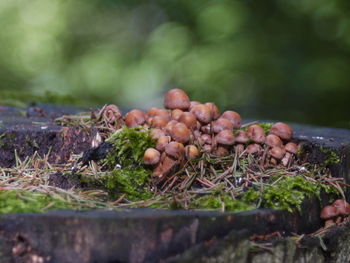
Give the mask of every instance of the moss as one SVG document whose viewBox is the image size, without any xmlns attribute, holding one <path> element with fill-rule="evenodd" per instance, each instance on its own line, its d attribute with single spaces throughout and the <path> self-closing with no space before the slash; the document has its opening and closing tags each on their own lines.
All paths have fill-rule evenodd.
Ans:
<svg viewBox="0 0 350 263">
<path fill-rule="evenodd" d="M 250 210 L 255 208 L 254 206 L 243 201 L 242 200 L 234 199 L 229 195 L 226 193 L 222 193 L 220 194 L 216 194 L 206 195 L 194 201 L 190 204 L 191 208 L 200 209 L 205 209 L 225 211 L 236 212 L 245 211 Z"/>
<path fill-rule="evenodd" d="M 122 194 L 126 194 L 127 199 L 134 201 L 148 199 L 152 197 L 152 194 L 148 186 L 148 182 L 150 181 L 151 177 L 151 172 L 143 168 L 132 169 L 130 168 L 125 168 L 123 169 L 116 169 L 111 173 L 107 175 L 106 186 L 108 190 L 112 197 L 117 197 Z"/>
<path fill-rule="evenodd" d="M 41 212 L 45 211 L 49 209 L 68 209 L 73 208 L 69 203 L 56 199 L 48 195 L 40 193 L 33 193 L 21 190 L 11 190 L 7 191 L 0 191 L 0 213 L 9 213 L 32 212 Z"/>
<path fill-rule="evenodd" d="M 140 127 L 134 128 L 126 128 L 126 127 L 117 131 L 113 134 L 106 140 L 113 144 L 112 148 L 109 152 L 105 161 L 106 167 L 110 169 L 114 169 L 118 163 L 123 167 L 135 167 L 143 165 L 143 156 L 146 149 L 151 147 L 155 147 L 156 143 L 152 138 L 150 134 L 149 130 L 145 130 Z"/>
<path fill-rule="evenodd" d="M 25 138 L 25 142 L 31 147 L 34 149 L 38 149 L 40 148 L 38 144 L 35 140 L 36 139 L 32 139 L 27 135 Z"/>
<path fill-rule="evenodd" d="M 268 208 L 286 210 L 290 212 L 296 209 L 296 210 L 301 211 L 301 205 L 305 198 L 309 198 L 314 196 L 320 199 L 320 195 L 322 190 L 329 194 L 339 195 L 338 191 L 334 187 L 315 182 L 311 182 L 307 180 L 300 176 L 293 176 L 295 177 L 288 176 L 278 180 L 274 177 L 275 183 L 268 185 L 261 191 L 254 189 L 250 189 L 244 193 L 243 200 L 249 204 L 260 204 L 261 207 Z"/>
<path fill-rule="evenodd" d="M 270 130 L 273 125 L 273 123 L 258 123 L 258 125 L 262 127 L 264 130 L 266 135 L 267 134 L 268 134 Z"/>
<path fill-rule="evenodd" d="M 337 153 L 334 151 L 328 148 L 320 147 L 320 151 L 325 154 L 325 161 L 322 163 L 327 166 L 336 164 L 340 162 L 340 159 Z"/>
</svg>

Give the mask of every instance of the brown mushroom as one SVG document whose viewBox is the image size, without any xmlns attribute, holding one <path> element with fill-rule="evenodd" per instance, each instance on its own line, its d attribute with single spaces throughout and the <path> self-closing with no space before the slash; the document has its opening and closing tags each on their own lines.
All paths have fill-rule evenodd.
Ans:
<svg viewBox="0 0 350 263">
<path fill-rule="evenodd" d="M 145 151 L 144 156 L 144 163 L 148 165 L 153 165 L 157 164 L 160 160 L 160 152 L 153 148 L 149 148 Z"/>
<path fill-rule="evenodd" d="M 292 153 L 292 154 L 296 154 L 298 151 L 298 145 L 294 143 L 290 142 L 286 144 L 285 147 L 286 151 Z"/>
<path fill-rule="evenodd" d="M 201 127 L 201 131 L 205 134 L 211 134 L 211 126 L 212 128 L 211 124 L 206 124 L 208 125 L 204 125 Z"/>
<path fill-rule="evenodd" d="M 239 129 L 241 126 L 241 115 L 234 111 L 225 111 L 221 116 L 221 118 L 227 119 L 231 121 L 233 125 L 233 129 Z"/>
<path fill-rule="evenodd" d="M 212 142 L 212 138 L 211 135 L 207 134 L 202 134 L 201 139 L 203 142 L 202 144 L 210 144 L 211 146 Z"/>
<path fill-rule="evenodd" d="M 165 153 L 174 158 L 179 159 L 177 160 L 182 160 L 184 156 L 185 150 L 185 148 L 183 144 L 178 142 L 169 142 L 165 147 Z"/>
<path fill-rule="evenodd" d="M 263 128 L 261 126 L 254 124 L 255 125 L 250 125 L 247 130 L 247 133 L 248 137 L 252 139 L 255 143 L 264 143 L 265 141 L 265 132 Z"/>
<path fill-rule="evenodd" d="M 171 157 L 164 153 L 163 153 L 161 157 L 161 160 L 156 166 L 152 173 L 152 175 L 157 177 L 161 180 L 165 178 L 173 172 L 175 171 L 179 164 L 179 161 Z"/>
<path fill-rule="evenodd" d="M 150 133 L 151 137 L 156 140 L 160 138 L 161 136 L 165 136 L 165 132 L 163 130 L 156 128 L 157 129 L 152 129 Z"/>
<path fill-rule="evenodd" d="M 156 149 L 161 152 L 163 152 L 164 151 L 167 144 L 170 143 L 171 139 L 171 137 L 169 136 L 162 136 L 157 140 Z"/>
<path fill-rule="evenodd" d="M 334 224 L 334 220 L 338 215 L 338 213 L 337 208 L 336 208 L 332 206 L 326 206 L 321 210 L 320 217 L 321 219 L 325 220 L 325 227 L 327 227 L 333 224 Z"/>
<path fill-rule="evenodd" d="M 203 151 L 207 152 L 211 152 L 212 150 L 212 146 L 209 144 L 204 144 L 202 148 L 203 150 Z"/>
<path fill-rule="evenodd" d="M 224 130 L 220 132 L 215 136 L 215 139 L 218 144 L 225 145 L 229 146 L 234 144 L 235 140 L 235 138 L 232 132 L 233 131 L 228 130 Z"/>
<path fill-rule="evenodd" d="M 251 144 L 246 147 L 246 152 L 252 154 L 257 154 L 261 152 L 262 150 L 261 146 L 258 144 Z"/>
<path fill-rule="evenodd" d="M 228 149 L 226 148 L 228 147 L 223 146 L 219 146 L 214 149 L 212 153 L 216 156 L 220 157 L 224 157 L 229 155 L 230 154 Z"/>
<path fill-rule="evenodd" d="M 274 134 L 278 136 L 282 139 L 286 140 L 290 140 L 291 139 L 293 134 L 293 130 L 292 130 L 291 126 L 290 126 L 286 124 L 281 122 L 276 122 L 271 128 L 269 133 L 272 134 Z"/>
<path fill-rule="evenodd" d="M 197 147 L 194 145 L 187 145 L 185 148 L 185 155 L 187 159 L 188 160 L 192 160 L 196 159 L 199 155 L 199 151 Z"/>
<path fill-rule="evenodd" d="M 183 112 L 179 118 L 178 121 L 185 124 L 189 129 L 194 130 L 197 128 L 197 120 L 195 115 L 189 112 Z"/>
<path fill-rule="evenodd" d="M 144 124 L 146 120 L 146 115 L 143 111 L 136 109 L 134 109 L 126 114 L 125 119 L 125 123 L 127 127 L 132 128 L 138 126 L 140 126 Z"/>
<path fill-rule="evenodd" d="M 283 144 L 282 140 L 276 135 L 272 134 L 270 134 L 266 136 L 265 140 L 265 144 L 271 147 L 281 147 Z"/>
<path fill-rule="evenodd" d="M 237 144 L 234 149 L 235 149 L 235 153 L 236 151 L 239 155 L 240 154 L 244 151 L 244 145 L 242 144 Z"/>
<path fill-rule="evenodd" d="M 338 215 L 345 218 L 346 217 L 349 215 L 350 215 L 350 204 L 344 200 L 343 199 L 339 199 L 335 201 L 334 201 L 332 205 L 332 206 L 336 208 L 338 212 Z M 342 218 L 338 218 L 340 219 L 337 219 L 337 223 L 340 223 L 342 220 Z"/>
<path fill-rule="evenodd" d="M 183 111 L 179 109 L 176 109 L 172 111 L 171 114 L 172 119 L 178 121 L 183 112 Z"/>
<path fill-rule="evenodd" d="M 247 143 L 249 139 L 247 133 L 244 131 L 239 131 L 237 135 L 236 134 L 236 139 L 235 141 L 239 143 L 243 143 L 241 144 Z"/>
<path fill-rule="evenodd" d="M 219 118 L 220 116 L 220 112 L 218 108 L 215 104 L 211 102 L 206 102 L 208 103 L 203 104 L 209 107 L 210 108 L 212 120 L 215 120 Z"/>
<path fill-rule="evenodd" d="M 212 125 L 212 130 L 214 133 L 218 133 L 224 130 L 233 130 L 233 126 L 232 122 L 226 119 L 220 118 L 219 119 L 213 122 Z"/>
<path fill-rule="evenodd" d="M 178 142 L 182 143 L 186 144 L 185 143 L 189 142 L 189 141 L 191 137 L 191 132 L 184 123 L 176 123 L 172 128 L 170 132 L 172 139 Z"/>
<path fill-rule="evenodd" d="M 168 121 L 168 119 L 162 116 L 154 116 L 156 117 L 152 117 L 151 126 L 151 127 L 156 128 L 163 128 L 167 125 Z"/>
<path fill-rule="evenodd" d="M 197 105 L 196 105 L 192 108 L 191 113 L 192 113 L 196 116 L 197 120 L 201 122 L 202 123 L 206 124 L 210 122 L 211 120 L 211 110 L 208 106 L 201 104 Z"/>
<path fill-rule="evenodd" d="M 157 112 L 161 109 L 157 107 L 153 107 L 147 111 L 147 115 L 148 117 L 152 117 L 157 116 Z"/>
<path fill-rule="evenodd" d="M 189 111 L 191 111 L 194 106 L 202 104 L 200 102 L 196 101 L 192 101 L 191 100 L 190 105 Z"/>
<path fill-rule="evenodd" d="M 164 100 L 164 107 L 168 109 L 176 109 L 185 110 L 189 109 L 190 105 L 190 101 L 188 96 L 183 90 L 179 89 L 172 89 L 166 93 Z"/>
<path fill-rule="evenodd" d="M 178 123 L 178 121 L 174 120 L 172 120 L 167 123 L 167 124 L 164 128 L 164 129 L 166 133 L 166 134 L 170 135 L 171 133 L 171 131 L 174 125 Z"/>
<path fill-rule="evenodd" d="M 274 146 L 276 147 L 272 147 L 269 151 L 269 155 L 278 160 L 280 160 L 284 157 L 285 153 L 285 149 L 280 147 Z"/>
</svg>

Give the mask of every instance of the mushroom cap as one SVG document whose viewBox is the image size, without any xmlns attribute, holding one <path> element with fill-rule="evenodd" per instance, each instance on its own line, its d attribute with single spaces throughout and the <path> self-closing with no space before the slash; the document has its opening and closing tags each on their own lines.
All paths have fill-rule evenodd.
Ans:
<svg viewBox="0 0 350 263">
<path fill-rule="evenodd" d="M 178 121 L 183 112 L 183 111 L 179 109 L 176 109 L 172 111 L 171 114 L 172 119 Z"/>
<path fill-rule="evenodd" d="M 145 123 L 146 119 L 146 115 L 143 111 L 136 109 L 134 109 L 126 114 L 125 119 L 125 123 L 127 127 L 131 128 L 142 125 Z"/>
<path fill-rule="evenodd" d="M 227 147 L 222 146 L 218 146 L 213 152 L 213 154 L 219 157 L 224 157 L 229 155 L 230 153 L 228 149 L 227 148 Z"/>
<path fill-rule="evenodd" d="M 211 152 L 212 150 L 212 146 L 209 144 L 204 144 L 202 148 L 203 150 L 203 151 L 207 152 Z"/>
<path fill-rule="evenodd" d="M 208 103 L 203 104 L 209 107 L 211 111 L 211 116 L 213 120 L 215 120 L 219 118 L 220 116 L 220 112 L 218 108 L 215 104 L 211 102 L 206 102 Z"/>
<path fill-rule="evenodd" d="M 210 144 L 211 146 L 212 142 L 212 136 L 208 134 L 202 134 L 201 139 L 203 142 L 203 144 Z"/>
<path fill-rule="evenodd" d="M 332 206 L 326 206 L 321 210 L 320 217 L 320 218 L 326 220 L 334 218 L 338 216 L 338 213 L 337 208 L 336 208 Z"/>
<path fill-rule="evenodd" d="M 179 122 L 173 126 L 170 132 L 170 134 L 173 140 L 182 143 L 187 143 L 190 139 L 191 135 L 191 131 L 189 130 L 185 124 Z"/>
<path fill-rule="evenodd" d="M 346 216 L 350 214 L 350 204 L 346 202 L 346 201 L 342 199 L 339 199 L 335 201 L 332 205 L 333 207 L 337 208 L 339 215 Z"/>
<path fill-rule="evenodd" d="M 189 112 L 183 112 L 179 118 L 178 121 L 185 124 L 189 129 L 193 130 L 197 128 L 197 120 L 195 115 Z"/>
<path fill-rule="evenodd" d="M 224 130 L 220 132 L 215 136 L 215 139 L 218 144 L 227 145 L 233 145 L 235 141 L 235 138 L 231 130 Z"/>
<path fill-rule="evenodd" d="M 151 126 L 151 127 L 156 128 L 164 128 L 168 123 L 168 119 L 166 117 L 160 116 L 154 116 L 156 117 L 152 117 Z"/>
<path fill-rule="evenodd" d="M 196 101 L 192 101 L 191 100 L 190 105 L 189 111 L 191 111 L 194 106 L 202 104 L 200 102 Z"/>
<path fill-rule="evenodd" d="M 169 136 L 163 136 L 159 137 L 157 141 L 156 148 L 157 150 L 162 152 L 163 151 L 165 150 L 165 146 L 171 141 L 171 137 Z"/>
<path fill-rule="evenodd" d="M 286 144 L 285 147 L 286 151 L 291 153 L 296 154 L 298 150 L 298 145 L 292 142 L 290 142 Z"/>
<path fill-rule="evenodd" d="M 170 156 L 177 159 L 183 159 L 184 154 L 185 152 L 185 148 L 183 144 L 178 142 L 169 142 L 165 147 L 165 153 Z"/>
<path fill-rule="evenodd" d="M 244 131 L 239 131 L 237 135 L 236 136 L 236 142 L 240 143 L 244 143 L 243 144 L 248 142 L 249 139 L 247 133 Z"/>
<path fill-rule="evenodd" d="M 153 107 L 147 111 L 147 115 L 148 117 L 152 117 L 157 116 L 157 112 L 161 109 L 157 107 Z"/>
<path fill-rule="evenodd" d="M 201 122 L 202 123 L 206 124 L 210 122 L 211 120 L 211 110 L 209 106 L 202 104 L 198 104 L 200 105 L 196 105 L 191 109 L 191 113 L 192 113 L 196 116 L 197 120 Z"/>
<path fill-rule="evenodd" d="M 194 145 L 187 145 L 185 148 L 185 155 L 187 159 L 187 160 L 191 160 L 195 159 L 199 156 L 199 152 L 198 148 Z"/>
<path fill-rule="evenodd" d="M 193 132 L 194 138 L 198 140 L 198 138 L 200 138 L 202 134 L 199 130 L 194 130 Z"/>
<path fill-rule="evenodd" d="M 273 147 L 269 150 L 269 155 L 270 155 L 274 158 L 280 160 L 284 157 L 285 153 L 285 149 L 277 146 Z"/>
<path fill-rule="evenodd" d="M 203 133 L 206 134 L 211 134 L 211 128 L 212 128 L 211 124 L 207 124 L 207 125 L 200 126 L 202 127 L 200 128 Z"/>
<path fill-rule="evenodd" d="M 153 148 L 149 148 L 145 151 L 144 156 L 144 163 L 148 165 L 152 165 L 157 164 L 160 160 L 160 152 Z"/>
<path fill-rule="evenodd" d="M 260 153 L 262 150 L 261 146 L 258 144 L 251 144 L 246 147 L 246 151 L 251 154 Z"/>
<path fill-rule="evenodd" d="M 151 137 L 156 140 L 160 138 L 161 136 L 165 136 L 165 132 L 162 130 L 158 128 L 154 129 L 152 129 L 150 133 Z"/>
<path fill-rule="evenodd" d="M 221 118 L 227 119 L 231 121 L 234 129 L 239 129 L 241 125 L 241 115 L 234 111 L 225 111 L 221 116 Z"/>
<path fill-rule="evenodd" d="M 291 139 L 293 134 L 293 130 L 292 130 L 291 126 L 290 126 L 286 124 L 281 122 L 276 122 L 271 128 L 269 133 L 272 134 L 274 134 L 278 136 L 282 139 L 286 140 L 290 140 Z"/>
<path fill-rule="evenodd" d="M 161 157 L 161 160 L 156 166 L 152 173 L 153 176 L 157 176 L 160 178 L 164 178 L 170 174 L 175 170 L 178 165 L 178 160 L 175 160 L 166 154 L 164 152 Z"/>
<path fill-rule="evenodd" d="M 244 150 L 244 145 L 242 144 L 237 144 L 235 147 L 235 152 L 242 153 Z"/>
<path fill-rule="evenodd" d="M 233 130 L 233 126 L 232 122 L 227 119 L 221 118 L 218 119 L 212 123 L 212 130 L 214 133 L 218 133 L 224 130 Z"/>
<path fill-rule="evenodd" d="M 179 89 L 170 89 L 166 94 L 164 100 L 164 107 L 168 109 L 178 109 L 185 110 L 189 109 L 190 105 L 190 101 L 188 96 L 183 90 Z"/>
<path fill-rule="evenodd" d="M 250 125 L 247 130 L 247 134 L 249 138 L 251 138 L 254 142 L 259 143 L 264 143 L 265 141 L 265 132 L 263 128 L 261 126 L 254 124 L 255 125 Z"/>
<path fill-rule="evenodd" d="M 271 147 L 275 147 L 275 146 L 279 147 L 283 146 L 283 142 L 282 141 L 278 136 L 273 134 L 270 134 L 266 136 L 265 140 L 265 144 Z"/>
</svg>

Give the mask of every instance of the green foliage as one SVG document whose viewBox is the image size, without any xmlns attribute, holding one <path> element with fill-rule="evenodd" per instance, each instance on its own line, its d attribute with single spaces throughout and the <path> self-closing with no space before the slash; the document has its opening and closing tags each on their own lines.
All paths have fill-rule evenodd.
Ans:
<svg viewBox="0 0 350 263">
<path fill-rule="evenodd" d="M 266 135 L 267 134 L 268 134 L 270 130 L 273 125 L 273 123 L 258 123 L 258 125 L 262 127 L 264 130 Z"/>
<path fill-rule="evenodd" d="M 326 155 L 325 157 L 325 161 L 322 163 L 326 166 L 327 166 L 339 163 L 340 161 L 340 159 L 337 153 L 334 151 L 330 149 L 322 147 L 320 147 L 320 151 Z"/>
<path fill-rule="evenodd" d="M 113 170 L 118 163 L 123 167 L 140 166 L 143 164 L 143 156 L 146 149 L 151 147 L 155 147 L 156 143 L 152 138 L 150 134 L 149 130 L 145 130 L 139 127 L 135 128 L 129 128 L 125 127 L 119 130 L 118 130 L 107 139 L 107 141 L 113 144 L 113 148 L 109 152 L 105 161 L 107 166 Z"/>
<path fill-rule="evenodd" d="M 254 209 L 255 207 L 251 205 L 246 202 L 240 200 L 234 199 L 229 195 L 225 193 L 217 194 L 213 193 L 213 194 L 203 196 L 203 197 L 197 199 L 191 204 L 192 208 L 198 209 L 215 210 L 225 211 L 236 212 L 244 211 Z"/>
<path fill-rule="evenodd" d="M 40 193 L 33 193 L 22 190 L 9 190 L 7 191 L 0 191 L 0 213 L 10 213 L 33 212 L 41 212 L 45 211 L 49 209 L 70 209 L 74 207 L 68 203 L 58 199 L 52 197 L 52 196 Z"/>
<path fill-rule="evenodd" d="M 142 168 L 134 168 L 136 169 L 128 168 L 124 168 L 122 169 L 115 169 L 114 171 L 107 175 L 106 187 L 111 195 L 113 197 L 117 197 L 122 194 L 126 194 L 127 199 L 134 201 L 142 200 L 147 199 L 152 197 L 152 194 L 149 189 L 147 183 L 150 181 L 151 175 L 150 171 Z"/>
<path fill-rule="evenodd" d="M 335 195 L 339 195 L 338 191 L 334 187 L 315 182 L 311 182 L 307 180 L 300 176 L 288 176 L 281 178 L 272 178 L 276 182 L 269 185 L 266 185 L 264 189 L 260 191 L 258 190 L 250 189 L 244 193 L 243 200 L 248 203 L 258 204 L 259 202 L 261 207 L 268 208 L 286 210 L 291 212 L 295 209 L 301 212 L 301 205 L 305 198 L 309 198 L 314 196 L 320 199 L 321 190 L 323 190 L 327 193 Z"/>
</svg>

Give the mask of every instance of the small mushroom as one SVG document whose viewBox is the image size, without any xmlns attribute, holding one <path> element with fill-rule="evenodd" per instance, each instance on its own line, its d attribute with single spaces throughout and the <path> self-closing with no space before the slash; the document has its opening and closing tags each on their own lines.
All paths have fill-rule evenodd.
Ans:
<svg viewBox="0 0 350 263">
<path fill-rule="evenodd" d="M 220 112 L 218 108 L 215 104 L 211 102 L 206 102 L 208 103 L 203 104 L 209 107 L 211 111 L 211 116 L 213 120 L 215 120 L 219 118 L 220 116 Z"/>
<path fill-rule="evenodd" d="M 170 120 L 164 128 L 165 132 L 169 135 L 171 134 L 171 131 L 174 125 L 178 123 L 179 122 L 175 120 L 171 120 L 171 122 Z"/>
<path fill-rule="evenodd" d="M 189 112 L 183 112 L 179 118 L 178 121 L 185 124 L 189 129 L 194 130 L 197 128 L 197 120 L 195 115 Z"/>
<path fill-rule="evenodd" d="M 205 134 L 211 134 L 211 127 L 212 127 L 210 123 L 206 125 L 204 125 L 201 127 L 201 131 Z"/>
<path fill-rule="evenodd" d="M 144 163 L 148 165 L 153 165 L 157 164 L 160 160 L 160 152 L 153 148 L 149 148 L 145 151 L 144 156 Z"/>
<path fill-rule="evenodd" d="M 228 147 L 222 146 L 218 146 L 218 148 L 217 146 L 213 152 L 214 155 L 220 157 L 224 157 L 229 155 L 230 154 L 228 149 L 226 148 Z"/>
<path fill-rule="evenodd" d="M 172 119 L 178 121 L 183 112 L 183 111 L 179 109 L 176 109 L 172 111 L 171 114 Z"/>
<path fill-rule="evenodd" d="M 234 111 L 225 111 L 221 116 L 221 118 L 227 119 L 231 121 L 234 129 L 239 129 L 241 125 L 241 115 Z"/>
<path fill-rule="evenodd" d="M 236 142 L 241 143 L 243 144 L 248 142 L 249 139 L 247 133 L 244 131 L 239 131 L 237 135 L 236 136 Z"/>
<path fill-rule="evenodd" d="M 144 124 L 146 120 L 146 115 L 143 111 L 136 109 L 134 109 L 126 114 L 125 119 L 125 123 L 127 127 L 132 128 L 138 126 L 140 126 Z"/>
<path fill-rule="evenodd" d="M 265 132 L 263 128 L 261 126 L 254 124 L 255 125 L 250 125 L 247 130 L 247 133 L 248 137 L 252 139 L 255 143 L 264 143 L 265 141 Z"/>
<path fill-rule="evenodd" d="M 151 137 L 155 140 L 159 139 L 161 136 L 165 136 L 165 132 L 163 130 L 156 128 L 157 129 L 152 129 L 150 133 Z"/>
<path fill-rule="evenodd" d="M 207 105 L 199 104 L 200 105 L 196 105 L 192 108 L 191 113 L 192 113 L 196 116 L 197 120 L 201 122 L 202 123 L 206 124 L 210 122 L 211 120 L 211 110 Z"/>
<path fill-rule="evenodd" d="M 161 109 L 157 107 L 153 107 L 147 111 L 147 115 L 148 117 L 152 117 L 157 116 L 157 112 Z"/>
<path fill-rule="evenodd" d="M 162 116 L 154 116 L 156 117 L 152 117 L 151 126 L 151 127 L 156 128 L 164 128 L 168 123 L 168 119 Z"/>
<path fill-rule="evenodd" d="M 286 151 L 293 154 L 296 154 L 298 150 L 298 145 L 294 143 L 290 142 L 286 144 L 285 147 Z"/>
<path fill-rule="evenodd" d="M 199 156 L 199 152 L 198 148 L 194 145 L 187 145 L 185 148 L 185 155 L 187 160 L 191 160 L 195 159 Z"/>
<path fill-rule="evenodd" d="M 272 134 L 268 134 L 270 135 L 266 136 L 265 140 L 265 144 L 271 147 L 281 147 L 283 144 L 282 140 L 276 135 Z"/>
<path fill-rule="evenodd" d="M 200 102 L 196 101 L 192 101 L 191 100 L 190 105 L 189 111 L 191 111 L 194 106 L 202 104 Z"/>
<path fill-rule="evenodd" d="M 325 227 L 327 227 L 334 224 L 334 220 L 338 215 L 338 213 L 337 208 L 336 208 L 332 206 L 326 206 L 321 210 L 320 217 L 321 219 L 325 220 Z"/>
<path fill-rule="evenodd" d="M 235 140 L 235 138 L 232 132 L 233 131 L 228 130 L 224 130 L 220 132 L 215 136 L 216 143 L 217 142 L 219 144 L 229 146 L 234 144 Z"/>
<path fill-rule="evenodd" d="M 337 209 L 339 216 L 346 218 L 349 214 L 350 216 L 350 204 L 346 202 L 346 201 L 342 199 L 337 199 L 339 200 L 334 201 L 332 205 L 334 207 Z M 342 220 L 342 218 L 337 218 L 337 223 L 340 223 Z"/>
<path fill-rule="evenodd" d="M 291 126 L 290 126 L 286 124 L 281 122 L 276 122 L 271 128 L 269 133 L 272 134 L 274 134 L 278 136 L 282 139 L 285 140 L 289 140 L 291 139 L 293 134 L 293 130 L 292 130 Z"/>
<path fill-rule="evenodd" d="M 178 160 L 174 159 L 166 154 L 164 152 L 161 157 L 161 160 L 156 166 L 152 173 L 152 175 L 157 177 L 161 179 L 165 178 L 170 174 L 175 171 L 178 166 L 179 162 Z"/>
<path fill-rule="evenodd" d="M 212 130 L 214 133 L 218 133 L 224 130 L 233 130 L 233 126 L 232 122 L 226 119 L 220 118 L 219 119 L 213 122 L 212 125 Z"/>
<path fill-rule="evenodd" d="M 190 101 L 188 96 L 183 90 L 179 89 L 172 89 L 166 93 L 164 101 L 164 106 L 165 108 L 174 110 L 175 109 L 185 110 L 189 109 L 190 105 Z"/>
<path fill-rule="evenodd" d="M 261 146 L 258 144 L 251 144 L 249 145 L 248 145 L 246 149 L 247 153 L 254 154 L 260 153 L 262 150 Z"/>
<path fill-rule="evenodd" d="M 274 147 L 269 150 L 269 155 L 278 160 L 280 160 L 284 157 L 285 153 L 285 149 L 277 146 Z"/>
<path fill-rule="evenodd" d="M 191 137 L 191 132 L 184 123 L 176 123 L 172 128 L 170 132 L 170 134 L 173 140 L 174 140 L 181 143 L 188 143 Z"/>
<path fill-rule="evenodd" d="M 164 151 L 167 144 L 170 143 L 171 139 L 171 137 L 169 136 L 162 136 L 157 140 L 156 149 L 161 152 L 163 152 Z"/>
<path fill-rule="evenodd" d="M 210 144 L 211 146 L 212 142 L 212 139 L 211 135 L 207 134 L 203 134 L 201 137 L 201 140 L 204 142 L 201 144 Z"/>
<path fill-rule="evenodd" d="M 185 148 L 183 144 L 178 142 L 169 142 L 165 147 L 165 153 L 174 158 L 179 159 L 177 160 L 182 160 L 185 152 Z"/>
<path fill-rule="evenodd" d="M 200 138 L 202 134 L 201 133 L 199 130 L 194 130 L 193 132 L 194 138 L 198 140 L 198 138 Z"/>
<path fill-rule="evenodd" d="M 203 150 L 203 151 L 207 152 L 211 152 L 212 150 L 212 146 L 209 144 L 204 144 L 202 148 Z"/>
</svg>

